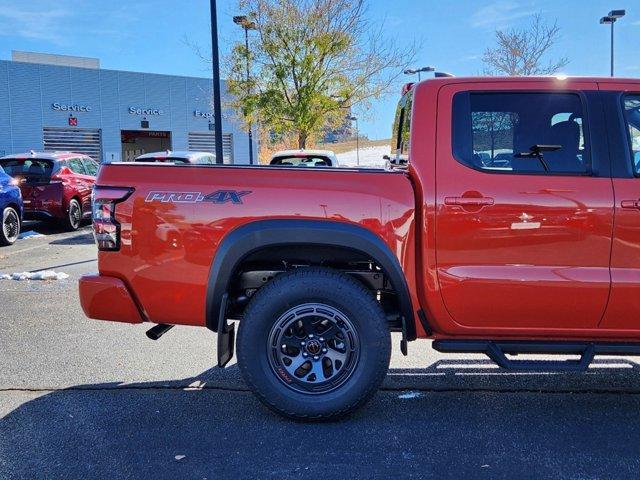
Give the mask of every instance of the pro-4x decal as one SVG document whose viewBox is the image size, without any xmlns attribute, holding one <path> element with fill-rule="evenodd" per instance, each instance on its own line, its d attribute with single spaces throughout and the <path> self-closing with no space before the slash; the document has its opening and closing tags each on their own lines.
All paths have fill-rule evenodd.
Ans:
<svg viewBox="0 0 640 480">
<path fill-rule="evenodd" d="M 204 194 L 200 192 L 158 191 L 150 191 L 144 202 L 179 203 L 186 203 L 209 202 L 216 204 L 222 204 L 227 203 L 240 204 L 244 203 L 241 198 L 253 192 L 249 191 L 226 190 L 222 189 L 208 194 Z"/>
</svg>

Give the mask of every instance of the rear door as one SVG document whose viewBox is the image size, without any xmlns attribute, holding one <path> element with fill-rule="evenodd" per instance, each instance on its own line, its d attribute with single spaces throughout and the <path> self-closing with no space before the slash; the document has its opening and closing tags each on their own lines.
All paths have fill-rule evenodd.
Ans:
<svg viewBox="0 0 640 480">
<path fill-rule="evenodd" d="M 640 84 L 615 84 L 608 83 L 602 85 L 610 141 L 615 195 L 615 223 L 611 259 L 611 269 L 612 287 L 610 300 L 601 327 L 611 329 L 640 330 Z"/>
<path fill-rule="evenodd" d="M 584 329 L 597 326 L 604 312 L 610 287 L 609 268 L 613 213 L 613 191 L 607 165 L 600 163 L 601 145 L 594 146 L 590 125 L 602 119 L 596 83 L 572 83 L 570 88 L 547 81 L 518 82 L 516 89 L 505 90 L 504 83 L 486 84 L 461 83 L 443 87 L 439 92 L 438 111 L 436 247 L 438 279 L 444 303 L 455 322 L 466 327 L 518 330 Z"/>
</svg>

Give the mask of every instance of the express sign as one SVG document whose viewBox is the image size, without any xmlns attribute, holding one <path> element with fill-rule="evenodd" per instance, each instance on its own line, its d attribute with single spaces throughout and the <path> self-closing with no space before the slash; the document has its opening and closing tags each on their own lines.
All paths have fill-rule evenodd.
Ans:
<svg viewBox="0 0 640 480">
<path fill-rule="evenodd" d="M 72 105 L 62 104 L 58 102 L 53 102 L 51 108 L 55 111 L 59 111 L 82 112 L 89 112 L 93 109 L 88 105 L 82 105 L 74 104 Z"/>
<path fill-rule="evenodd" d="M 194 117 L 197 117 L 211 120 L 212 119 L 214 118 L 214 114 L 210 112 L 207 112 L 198 110 L 194 110 L 194 114 L 193 112 Z"/>
</svg>

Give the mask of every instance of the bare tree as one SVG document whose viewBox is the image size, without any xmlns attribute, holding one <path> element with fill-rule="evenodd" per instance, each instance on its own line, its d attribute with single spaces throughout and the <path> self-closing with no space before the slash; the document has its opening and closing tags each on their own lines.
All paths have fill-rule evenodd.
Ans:
<svg viewBox="0 0 640 480">
<path fill-rule="evenodd" d="M 490 74 L 502 74 L 512 76 L 547 75 L 554 74 L 567 65 L 569 61 L 565 56 L 555 60 L 550 60 L 544 63 L 544 57 L 558 40 L 560 29 L 555 20 L 553 24 L 547 24 L 539 13 L 532 16 L 529 26 L 523 29 L 499 30 L 495 31 L 497 47 L 489 48 L 484 52 L 483 61 L 486 66 L 485 73 Z"/>
</svg>

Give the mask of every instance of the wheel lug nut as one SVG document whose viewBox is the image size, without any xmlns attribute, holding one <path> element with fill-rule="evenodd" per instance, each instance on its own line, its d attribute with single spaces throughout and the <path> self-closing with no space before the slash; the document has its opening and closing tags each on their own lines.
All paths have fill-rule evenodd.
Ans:
<svg viewBox="0 0 640 480">
<path fill-rule="evenodd" d="M 318 357 L 317 355 L 313 357 L 314 360 L 318 360 L 319 359 L 319 355 Z"/>
<path fill-rule="evenodd" d="M 305 346 L 306 344 L 307 343 L 303 341 L 299 343 L 302 345 L 300 346 Z"/>
<path fill-rule="evenodd" d="M 309 334 L 308 336 L 310 339 L 314 338 L 314 335 L 313 334 Z"/>
<path fill-rule="evenodd" d="M 322 336 L 321 338 L 320 336 L 319 341 L 324 342 L 324 338 Z"/>
<path fill-rule="evenodd" d="M 322 352 L 325 353 L 327 353 L 327 348 L 322 348 Z"/>
<path fill-rule="evenodd" d="M 304 352 L 303 352 L 302 356 L 306 358 L 307 356 L 308 358 L 308 353 Z"/>
</svg>

